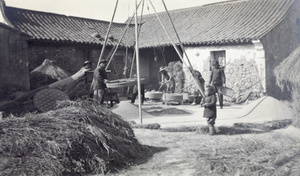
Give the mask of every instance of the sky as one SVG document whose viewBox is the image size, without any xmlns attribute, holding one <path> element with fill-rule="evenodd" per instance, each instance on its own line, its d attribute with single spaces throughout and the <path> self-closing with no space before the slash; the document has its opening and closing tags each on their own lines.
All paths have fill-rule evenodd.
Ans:
<svg viewBox="0 0 300 176">
<path fill-rule="evenodd" d="M 62 14 L 70 16 L 74 16 L 88 18 L 92 19 L 110 21 L 112 18 L 113 14 L 117 0 L 5 0 L 6 5 L 8 6 L 40 11 Z M 118 2 L 116 13 L 113 22 L 125 22 L 128 17 L 133 15 L 135 8 L 136 0 L 120 0 Z M 168 10 L 172 10 L 197 6 L 223 1 L 229 1 L 227 0 L 164 0 Z M 157 12 L 165 11 L 164 7 L 161 0 L 151 0 Z M 145 6 L 143 14 L 154 13 L 153 9 L 151 5 L 148 0 L 145 0 Z M 141 0 L 137 0 L 138 4 Z"/>
</svg>

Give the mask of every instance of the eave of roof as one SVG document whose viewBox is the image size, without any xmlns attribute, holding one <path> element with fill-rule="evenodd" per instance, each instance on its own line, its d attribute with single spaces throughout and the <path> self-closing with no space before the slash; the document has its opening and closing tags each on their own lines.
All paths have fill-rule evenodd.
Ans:
<svg viewBox="0 0 300 176">
<path fill-rule="evenodd" d="M 51 13 L 28 10 L 11 7 L 6 7 L 5 12 L 7 17 L 14 27 L 19 30 L 31 36 L 35 40 L 57 42 L 63 42 L 83 44 L 102 45 L 104 42 L 104 38 L 110 22 L 70 16 L 63 15 Z M 126 24 L 120 23 L 113 23 L 111 27 L 110 35 L 113 36 L 113 39 L 107 41 L 107 45 L 117 45 L 118 41 L 121 37 L 125 29 Z M 133 25 L 129 25 L 129 27 L 120 44 L 120 46 L 132 46 L 134 42 L 134 34 Z M 94 37 L 96 33 L 101 37 Z"/>
</svg>

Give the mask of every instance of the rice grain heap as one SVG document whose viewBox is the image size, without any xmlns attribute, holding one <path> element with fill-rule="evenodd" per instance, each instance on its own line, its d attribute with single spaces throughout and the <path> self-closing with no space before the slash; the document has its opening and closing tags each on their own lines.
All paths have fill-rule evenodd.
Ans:
<svg viewBox="0 0 300 176">
<path fill-rule="evenodd" d="M 0 122 L 0 175 L 10 175 L 14 176 L 21 175 L 74 175 L 97 174 L 103 174 L 128 165 L 136 160 L 151 156 L 153 151 L 148 147 L 141 145 L 137 140 L 128 122 L 121 119 L 121 117 L 113 113 L 104 107 L 91 105 L 89 102 L 79 102 L 65 101 L 59 103 L 58 108 L 55 110 L 40 114 L 28 114 L 23 118 L 10 117 Z"/>
</svg>

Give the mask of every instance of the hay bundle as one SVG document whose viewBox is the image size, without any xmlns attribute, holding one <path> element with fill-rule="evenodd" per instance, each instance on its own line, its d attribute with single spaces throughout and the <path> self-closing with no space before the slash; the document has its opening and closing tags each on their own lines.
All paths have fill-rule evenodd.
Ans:
<svg viewBox="0 0 300 176">
<path fill-rule="evenodd" d="M 34 69 L 34 70 L 30 72 L 30 82 L 31 88 L 32 90 L 42 86 L 48 85 L 52 83 L 62 79 L 67 78 L 70 74 L 65 71 L 59 67 L 57 66 L 51 61 L 47 59 L 45 59 L 43 63 L 38 67 Z"/>
<path fill-rule="evenodd" d="M 277 84 L 283 88 L 284 88 L 284 86 L 290 86 L 299 87 L 300 83 L 300 75 L 299 77 L 300 71 L 300 46 L 297 48 L 285 59 L 274 69 L 274 71 L 276 78 Z M 286 85 L 288 81 L 290 83 L 293 85 Z M 290 88 L 292 87 L 287 87 Z"/>
<path fill-rule="evenodd" d="M 29 114 L 22 118 L 10 118 L 0 122 L 0 171 L 0 175 L 73 175 L 96 174 L 103 174 L 111 170 L 124 166 L 138 158 L 151 154 L 151 150 L 141 145 L 137 140 L 129 124 L 113 113 L 105 108 L 92 106 L 87 102 L 73 102 L 67 101 L 60 104 L 57 110 L 41 114 Z"/>
<path fill-rule="evenodd" d="M 282 90 L 288 89 L 287 90 L 292 92 L 292 100 L 293 98 L 292 107 L 294 115 L 294 124 L 299 127 L 300 127 L 300 104 L 299 100 L 300 96 L 300 87 L 299 89 L 300 83 L 300 75 L 299 77 L 300 72 L 299 67 L 300 69 L 300 46 L 294 50 L 288 57 L 281 62 L 279 66 L 278 66 L 274 69 L 274 73 L 276 77 L 276 81 L 278 86 L 280 86 Z"/>
<path fill-rule="evenodd" d="M 174 78 L 175 82 L 175 93 L 181 93 L 183 88 L 184 81 L 184 77 L 183 66 L 181 62 L 179 61 L 175 62 L 175 61 L 173 62 L 169 62 L 168 66 L 166 67 L 166 71 L 167 69 L 169 75 Z"/>
</svg>

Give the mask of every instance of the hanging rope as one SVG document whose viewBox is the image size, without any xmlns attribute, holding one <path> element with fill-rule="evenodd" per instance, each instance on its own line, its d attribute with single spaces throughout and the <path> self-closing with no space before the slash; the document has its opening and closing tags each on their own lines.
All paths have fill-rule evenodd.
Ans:
<svg viewBox="0 0 300 176">
<path fill-rule="evenodd" d="M 191 63 L 186 52 L 182 43 L 179 36 L 174 24 L 172 19 L 171 18 L 170 14 L 169 13 L 165 4 L 164 0 L 162 0 L 163 4 L 169 19 L 172 25 L 174 31 L 181 47 L 183 51 L 183 53 L 184 53 L 186 57 L 188 62 L 191 69 L 192 71 L 193 69 L 192 65 Z"/>
<path fill-rule="evenodd" d="M 161 52 L 162 57 L 164 62 L 164 65 L 167 66 L 167 64 L 163 51 L 161 46 L 159 45 L 158 47 Z M 157 32 L 153 32 L 156 34 L 154 36 L 156 41 L 158 41 L 158 37 L 159 38 L 157 34 Z M 147 9 L 149 14 L 150 14 L 150 10 L 149 5 L 147 0 Z M 152 24 L 151 26 L 151 30 L 154 31 L 154 26 Z M 155 47 L 154 50 L 154 54 L 156 54 L 155 51 Z"/>
<path fill-rule="evenodd" d="M 135 12 L 134 12 L 131 18 L 127 23 L 124 31 L 123 32 L 123 33 L 120 39 L 117 44 L 117 45 L 114 50 L 113 53 L 109 59 L 107 64 L 106 69 L 108 68 L 118 48 L 118 47 L 120 44 L 128 29 L 130 24 L 132 21 L 135 14 Z M 143 1 L 141 0 L 139 4 L 138 5 L 138 9 L 141 3 Z"/>
<path fill-rule="evenodd" d="M 139 37 L 141 29 L 141 25 L 143 14 L 144 4 L 145 0 L 141 0 L 140 3 L 143 2 L 142 9 L 141 13 L 142 11 L 140 18 L 140 23 L 138 25 L 138 33 L 137 34 L 139 39 Z M 136 51 L 134 50 L 133 58 L 132 61 L 130 74 L 130 78 L 132 78 L 133 74 L 134 63 L 136 56 Z"/>
<path fill-rule="evenodd" d="M 180 58 L 186 67 L 189 68 L 185 61 L 184 61 L 183 57 L 178 48 L 175 44 L 162 22 L 155 9 L 153 5 L 151 0 L 149 0 L 150 3 L 159 21 L 161 25 L 168 37 L 177 53 Z M 200 92 L 203 97 L 205 97 L 205 95 L 199 84 L 200 83 L 196 80 L 192 71 L 194 70 L 191 69 L 187 69 L 191 72 L 188 73 L 191 73 L 192 77 L 192 79 L 196 85 Z M 178 35 L 177 33 L 177 37 L 179 37 Z M 166 10 L 167 12 L 167 9 Z M 175 32 L 176 34 L 176 31 Z"/>
</svg>

